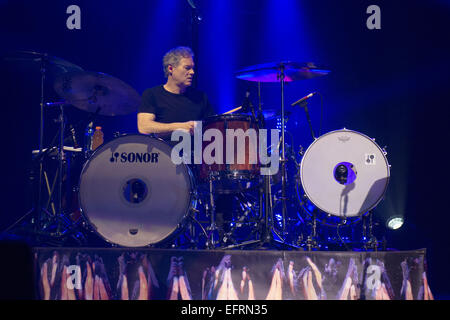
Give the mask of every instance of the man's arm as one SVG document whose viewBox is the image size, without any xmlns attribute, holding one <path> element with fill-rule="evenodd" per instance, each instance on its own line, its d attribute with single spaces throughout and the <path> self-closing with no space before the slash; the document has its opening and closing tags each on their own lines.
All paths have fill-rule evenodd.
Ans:
<svg viewBox="0 0 450 320">
<path fill-rule="evenodd" d="M 191 132 L 194 130 L 195 121 L 164 123 L 159 122 L 155 121 L 155 114 L 151 113 L 146 113 L 142 112 L 137 114 L 138 129 L 139 133 L 144 134 L 150 134 L 154 133 L 159 134 L 167 134 L 172 132 L 176 130 L 187 130 Z"/>
</svg>

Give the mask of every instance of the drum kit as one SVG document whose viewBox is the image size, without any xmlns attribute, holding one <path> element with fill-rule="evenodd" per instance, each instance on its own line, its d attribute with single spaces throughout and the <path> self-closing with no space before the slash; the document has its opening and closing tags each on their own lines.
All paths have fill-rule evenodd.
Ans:
<svg viewBox="0 0 450 320">
<path fill-rule="evenodd" d="M 207 118 L 202 122 L 203 132 L 212 128 L 223 133 L 228 129 L 256 130 L 267 129 L 267 120 L 278 118 L 281 125 L 281 138 L 270 145 L 267 153 L 278 152 L 280 171 L 273 175 L 260 175 L 260 169 L 265 165 L 249 162 L 252 139 L 246 140 L 245 162 L 237 164 L 175 164 L 171 158 L 171 146 L 157 137 L 137 134 L 119 135 L 93 150 L 65 145 L 67 128 L 63 110 L 69 105 L 86 112 L 91 126 L 97 115 L 115 116 L 131 114 L 137 111 L 141 97 L 132 87 L 120 80 L 104 73 L 86 71 L 62 59 L 34 52 L 23 52 L 17 57 L 38 64 L 42 77 L 40 135 L 39 149 L 33 152 L 39 167 L 38 200 L 33 219 L 35 233 L 50 235 L 55 238 L 76 240 L 79 245 L 92 245 L 92 236 L 106 246 L 226 249 L 243 248 L 323 249 L 331 239 L 320 239 L 321 229 L 330 228 L 336 231 L 340 242 L 347 248 L 345 240 L 339 235 L 339 227 L 363 224 L 363 233 L 359 243 L 363 248 L 375 249 L 380 245 L 372 231 L 372 211 L 383 198 L 389 181 L 390 170 L 385 151 L 376 144 L 374 139 L 355 131 L 344 129 L 329 132 L 316 138 L 312 129 L 307 107 L 307 99 L 296 102 L 302 106 L 306 114 L 314 140 L 305 151 L 295 152 L 294 147 L 285 142 L 287 113 L 285 109 L 284 82 L 304 80 L 327 75 L 330 71 L 313 63 L 302 63 L 286 61 L 252 66 L 238 71 L 235 78 L 258 83 L 258 106 L 254 107 L 247 95 L 243 105 L 226 113 Z M 60 110 L 59 142 L 45 149 L 43 144 L 44 110 L 46 106 L 58 106 Z M 263 82 L 278 83 L 281 90 L 281 108 L 272 110 L 262 109 L 261 86 Z M 75 155 L 83 158 L 75 184 L 64 179 L 69 165 L 67 159 Z M 50 69 L 54 76 L 53 89 L 64 101 L 45 103 L 44 84 Z M 45 171 L 45 163 L 52 155 L 57 157 L 58 165 L 57 181 L 50 187 Z M 47 211 L 50 203 L 56 205 L 52 213 Z M 75 198 L 72 205 L 67 205 L 69 197 Z M 47 186 L 47 194 L 43 190 L 44 180 Z M 74 190 L 72 194 L 62 190 Z"/>
</svg>

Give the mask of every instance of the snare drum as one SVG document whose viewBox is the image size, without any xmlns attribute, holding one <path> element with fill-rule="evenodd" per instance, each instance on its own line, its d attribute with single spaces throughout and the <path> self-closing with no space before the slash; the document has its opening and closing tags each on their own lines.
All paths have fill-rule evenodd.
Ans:
<svg viewBox="0 0 450 320">
<path fill-rule="evenodd" d="M 205 140 L 205 133 L 209 130 L 213 129 L 220 133 L 223 138 L 222 163 L 218 163 L 206 164 L 204 158 L 200 170 L 200 179 L 207 182 L 210 178 L 214 183 L 214 191 L 220 193 L 229 193 L 238 192 L 249 188 L 256 183 L 255 180 L 259 177 L 260 171 L 260 167 L 258 155 L 258 127 L 254 118 L 250 116 L 241 114 L 226 114 L 222 115 L 216 115 L 208 118 L 203 121 L 203 137 Z M 233 142 L 227 140 L 227 129 L 232 129 L 236 136 L 240 134 L 245 139 L 240 139 L 234 136 L 230 139 L 234 139 L 234 148 L 230 157 L 234 160 L 227 164 L 227 143 Z M 203 141 L 202 152 L 204 156 L 209 144 L 215 141 Z M 242 156 L 243 161 L 239 161 Z"/>
<path fill-rule="evenodd" d="M 161 140 L 144 135 L 126 135 L 117 138 L 103 145 L 96 150 L 85 164 L 80 177 L 79 196 L 80 205 L 83 215 L 92 229 L 108 242 L 127 247 L 140 247 L 156 244 L 164 241 L 184 227 L 184 223 L 195 203 L 193 195 L 194 181 L 190 170 L 185 164 L 175 165 L 171 159 L 171 147 Z"/>
</svg>

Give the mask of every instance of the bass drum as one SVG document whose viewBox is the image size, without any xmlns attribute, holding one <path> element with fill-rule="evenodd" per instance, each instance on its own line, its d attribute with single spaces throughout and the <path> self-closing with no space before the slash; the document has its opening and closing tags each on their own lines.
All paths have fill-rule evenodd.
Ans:
<svg viewBox="0 0 450 320">
<path fill-rule="evenodd" d="M 145 135 L 125 135 L 117 138 L 103 145 L 95 151 L 85 164 L 81 173 L 79 189 L 79 198 L 82 214 L 92 228 L 104 239 L 110 243 L 126 247 L 139 247 L 152 245 L 163 242 L 184 226 L 184 222 L 195 203 L 193 195 L 194 182 L 189 168 L 185 164 L 175 165 L 171 159 L 171 147 L 162 141 Z"/>
<path fill-rule="evenodd" d="M 374 140 L 361 133 L 345 129 L 329 132 L 316 139 L 308 148 L 303 156 L 300 167 L 300 179 L 303 190 L 308 200 L 318 209 L 326 214 L 328 218 L 318 219 L 325 223 L 329 220 L 338 221 L 356 220 L 376 206 L 383 198 L 388 185 L 390 174 L 390 168 L 386 156 L 386 152 L 377 145 Z M 313 211 L 312 205 L 309 210 Z"/>
</svg>

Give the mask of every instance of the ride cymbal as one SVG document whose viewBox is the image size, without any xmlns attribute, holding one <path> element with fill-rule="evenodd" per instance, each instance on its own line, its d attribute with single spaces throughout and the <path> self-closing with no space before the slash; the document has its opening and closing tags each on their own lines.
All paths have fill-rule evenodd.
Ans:
<svg viewBox="0 0 450 320">
<path fill-rule="evenodd" d="M 136 112 L 140 103 L 140 95 L 130 86 L 121 80 L 103 73 L 86 71 L 80 72 L 72 72 L 61 75 L 55 82 L 54 87 L 55 91 L 64 99 L 69 103 L 82 110 L 108 116 L 125 115 Z"/>
</svg>

